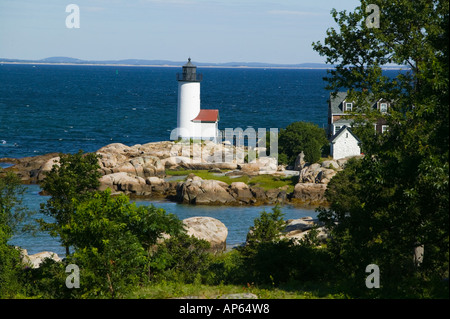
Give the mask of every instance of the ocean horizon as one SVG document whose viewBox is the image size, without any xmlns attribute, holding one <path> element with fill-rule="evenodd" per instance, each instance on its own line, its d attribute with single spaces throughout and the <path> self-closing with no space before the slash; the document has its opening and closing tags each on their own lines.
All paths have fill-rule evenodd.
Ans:
<svg viewBox="0 0 450 319">
<path fill-rule="evenodd" d="M 130 145 L 169 140 L 171 131 L 176 127 L 177 89 L 176 73 L 181 71 L 175 68 L 126 66 L 35 65 L 22 65 L 1 64 L 0 69 L 0 140 L 7 142 L 0 145 L 0 157 L 21 157 L 39 155 L 54 152 L 73 153 L 81 149 L 90 153 L 110 143 L 121 143 Z M 327 75 L 325 70 L 223 68 L 199 68 L 198 72 L 203 74 L 201 85 L 201 109 L 219 109 L 220 119 L 219 128 L 283 128 L 294 121 L 309 121 L 326 128 L 328 92 L 324 89 L 325 83 L 322 78 Z"/>
</svg>

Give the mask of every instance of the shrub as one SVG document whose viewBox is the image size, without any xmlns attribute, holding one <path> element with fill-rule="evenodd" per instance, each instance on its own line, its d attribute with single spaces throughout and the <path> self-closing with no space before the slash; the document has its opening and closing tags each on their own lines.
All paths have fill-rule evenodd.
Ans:
<svg viewBox="0 0 450 319">
<path fill-rule="evenodd" d="M 321 281 L 327 280 L 333 276 L 333 270 L 330 266 L 331 262 L 331 257 L 327 250 L 322 248 L 318 248 L 317 230 L 311 230 L 308 236 L 299 243 L 288 239 L 281 239 L 281 232 L 284 228 L 285 222 L 282 217 L 283 215 L 278 207 L 274 207 L 272 213 L 262 212 L 259 218 L 255 219 L 254 227 L 252 226 L 248 236 L 246 245 L 238 249 L 241 256 L 241 260 L 234 259 L 235 267 L 239 265 L 240 273 L 245 273 L 244 278 L 249 282 L 260 284 L 278 285 L 282 283 L 286 283 L 296 281 L 303 282 L 316 280 Z"/>
<path fill-rule="evenodd" d="M 165 240 L 157 246 L 156 251 L 151 259 L 151 266 L 156 279 L 172 280 L 187 283 L 193 283 L 197 279 L 204 275 L 209 266 L 212 255 L 209 251 L 210 243 L 196 238 L 183 233 L 177 235 Z"/>
<path fill-rule="evenodd" d="M 322 154 L 326 152 L 329 143 L 324 129 L 319 128 L 317 125 L 307 122 L 295 122 L 288 125 L 285 129 L 281 129 L 279 135 L 278 147 L 279 147 L 279 158 L 280 162 L 286 162 L 290 165 L 294 165 L 297 155 L 303 151 L 305 155 L 305 161 L 311 163 L 318 162 Z M 281 154 L 286 154 L 281 156 Z"/>
<path fill-rule="evenodd" d="M 81 269 L 80 294 L 84 296 L 109 297 L 116 298 L 140 281 L 144 280 L 150 271 L 150 256 L 151 250 L 163 233 L 177 236 L 182 230 L 182 222 L 172 214 L 166 214 L 164 210 L 151 206 L 138 206 L 134 203 L 130 203 L 128 197 L 124 195 L 112 199 L 110 189 L 93 195 L 92 199 L 77 204 L 74 212 L 71 216 L 70 222 L 63 226 L 61 230 L 69 245 L 75 248 L 75 252 L 67 258 Z"/>
<path fill-rule="evenodd" d="M 51 196 L 47 203 L 41 204 L 41 212 L 46 215 L 50 216 L 56 221 L 50 224 L 42 219 L 38 220 L 42 230 L 48 231 L 53 237 L 59 237 L 63 245 L 66 249 L 66 255 L 70 255 L 69 246 L 64 235 L 61 230 L 62 227 L 68 224 L 75 209 L 74 204 L 74 199 L 78 202 L 89 199 L 94 191 L 98 188 L 100 174 L 99 172 L 98 155 L 94 153 L 84 154 L 81 150 L 75 154 L 60 154 L 60 160 L 58 165 L 53 165 L 51 171 L 47 173 L 45 178 L 41 183 L 41 187 L 45 193 Z"/>
<path fill-rule="evenodd" d="M 12 172 L 3 173 L 0 168 L 0 260 L 0 298 L 6 298 L 13 297 L 22 290 L 22 266 L 21 262 L 20 251 L 13 246 L 9 245 L 8 243 L 12 236 L 23 229 L 19 227 L 29 212 L 22 204 L 22 197 L 25 189 L 21 184 L 20 179 Z"/>
</svg>

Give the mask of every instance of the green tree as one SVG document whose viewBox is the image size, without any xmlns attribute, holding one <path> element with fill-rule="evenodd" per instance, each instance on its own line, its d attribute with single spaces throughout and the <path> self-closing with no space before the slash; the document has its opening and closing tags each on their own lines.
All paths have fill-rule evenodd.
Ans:
<svg viewBox="0 0 450 319">
<path fill-rule="evenodd" d="M 151 264 L 157 279 L 171 280 L 189 283 L 195 282 L 196 278 L 201 278 L 206 272 L 212 259 L 212 253 L 209 251 L 210 247 L 210 243 L 192 236 L 187 235 L 184 231 L 165 240 L 157 246 L 156 252 L 152 256 Z"/>
<path fill-rule="evenodd" d="M 261 212 L 260 216 L 254 220 L 254 224 L 251 228 L 247 236 L 247 244 L 251 247 L 256 245 L 262 242 L 269 242 L 280 239 L 281 233 L 286 223 L 283 218 L 283 214 L 278 206 L 273 208 L 271 213 Z"/>
<path fill-rule="evenodd" d="M 281 232 L 286 224 L 283 218 L 283 214 L 278 206 L 275 206 L 270 213 L 263 211 L 258 218 L 255 218 L 253 227 L 252 225 L 247 235 L 246 244 L 238 249 L 243 259 L 243 265 L 248 277 L 248 279 L 260 278 L 258 274 L 256 257 L 260 248 L 262 245 L 279 241 L 281 236 Z"/>
<path fill-rule="evenodd" d="M 329 143 L 326 137 L 325 130 L 312 123 L 306 122 L 295 122 L 290 124 L 284 129 L 280 129 L 278 144 L 279 154 L 285 154 L 281 156 L 278 159 L 287 161 L 286 164 L 293 165 L 299 153 L 304 152 L 306 162 L 313 163 L 319 161 L 322 154 L 326 149 Z"/>
<path fill-rule="evenodd" d="M 254 224 L 248 233 L 246 245 L 237 249 L 240 254 L 241 260 L 234 263 L 238 268 L 233 271 L 239 274 L 232 279 L 236 280 L 237 277 L 245 283 L 250 281 L 259 284 L 269 284 L 276 285 L 282 283 L 315 281 L 315 283 L 329 279 L 334 271 L 330 266 L 330 255 L 326 249 L 318 248 L 320 245 L 317 236 L 318 232 L 317 229 L 311 229 L 307 235 L 300 241 L 296 241 L 292 239 L 282 238 L 283 230 L 285 229 L 286 223 L 283 218 L 283 214 L 279 207 L 274 207 L 271 213 L 262 212 L 259 217 L 254 220 Z"/>
<path fill-rule="evenodd" d="M 13 236 L 22 230 L 21 226 L 26 218 L 31 213 L 22 203 L 25 188 L 21 183 L 20 179 L 14 173 L 10 172 L 5 173 L 0 169 L 0 298 L 14 297 L 21 289 L 22 268 L 20 251 L 8 243 Z"/>
<path fill-rule="evenodd" d="M 81 274 L 80 293 L 86 296 L 105 296 L 115 298 L 137 283 L 150 275 L 150 263 L 153 252 L 153 248 L 164 233 L 175 236 L 182 231 L 182 222 L 175 216 L 153 206 L 138 206 L 134 203 L 130 203 L 128 197 L 123 195 L 113 198 L 109 189 L 95 194 L 90 199 L 80 202 L 74 201 L 75 209 L 68 222 L 61 227 L 61 235 L 66 239 L 66 243 L 74 248 L 74 253 L 68 257 L 69 262 L 79 265 Z"/>
<path fill-rule="evenodd" d="M 361 116 L 356 115 L 353 120 L 351 127 L 352 132 L 361 140 L 361 152 L 363 153 L 370 152 L 371 145 L 377 145 L 377 141 L 381 134 L 377 134 L 374 128 L 373 122 L 372 122 L 366 118 L 362 118 Z"/>
<path fill-rule="evenodd" d="M 358 104 L 363 106 L 361 112 L 371 116 L 367 103 L 368 97 L 383 98 L 393 101 L 387 117 L 389 132 L 374 139 L 366 139 L 366 155 L 360 163 L 351 165 L 332 179 L 326 196 L 331 203 L 330 209 L 321 211 L 321 218 L 333 229 L 333 240 L 329 246 L 348 278 L 354 278 L 364 290 L 365 268 L 369 263 L 376 263 L 380 268 L 382 275 L 382 289 L 378 292 L 398 296 L 419 296 L 424 294 L 434 279 L 439 281 L 448 276 L 449 224 L 449 186 L 449 165 L 448 161 L 449 143 L 448 55 L 449 1 L 363 0 L 354 12 L 331 11 L 339 29 L 329 28 L 324 44 L 318 42 L 313 45 L 320 54 L 327 57 L 327 62 L 336 66 L 326 79 L 329 83 L 328 88 L 334 92 L 345 89 Z M 369 4 L 377 5 L 381 12 L 379 28 L 369 28 L 366 23 L 368 16 L 366 9 Z M 382 73 L 382 66 L 391 63 L 408 66 L 409 70 L 399 72 L 395 78 L 389 78 Z M 420 265 L 413 262 L 413 248 L 424 245 L 425 249 L 423 261 Z"/>
<path fill-rule="evenodd" d="M 59 236 L 63 246 L 66 248 L 66 254 L 70 255 L 69 245 L 67 240 L 61 232 L 61 228 L 69 223 L 72 215 L 75 209 L 74 201 L 79 202 L 90 198 L 99 185 L 99 179 L 101 175 L 99 172 L 98 155 L 94 153 L 84 154 L 81 150 L 75 154 L 60 154 L 60 158 L 59 163 L 55 163 L 50 172 L 47 173 L 40 185 L 44 192 L 51 196 L 47 203 L 41 204 L 41 212 L 53 218 L 55 222 L 47 222 L 42 219 L 39 222 L 43 230 L 48 231 L 51 235 L 55 237 Z"/>
</svg>

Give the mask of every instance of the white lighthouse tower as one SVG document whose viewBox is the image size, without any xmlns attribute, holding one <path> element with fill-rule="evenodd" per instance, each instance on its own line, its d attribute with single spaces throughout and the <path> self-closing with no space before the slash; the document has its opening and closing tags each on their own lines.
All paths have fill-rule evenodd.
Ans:
<svg viewBox="0 0 450 319">
<path fill-rule="evenodd" d="M 201 110 L 200 105 L 200 83 L 202 79 L 202 74 L 197 74 L 197 67 L 191 63 L 191 59 L 189 58 L 187 63 L 182 68 L 182 73 L 177 73 L 178 87 L 178 100 L 177 123 L 177 134 L 176 138 L 187 139 L 209 139 L 216 140 L 218 133 L 218 120 L 219 122 L 218 110 Z"/>
<path fill-rule="evenodd" d="M 182 73 L 177 73 L 178 87 L 178 108 L 177 119 L 178 137 L 184 138 L 193 138 L 199 136 L 195 123 L 191 121 L 200 113 L 200 82 L 202 79 L 202 74 L 196 74 L 196 66 L 191 63 L 190 57 L 187 64 L 182 67 Z"/>
</svg>

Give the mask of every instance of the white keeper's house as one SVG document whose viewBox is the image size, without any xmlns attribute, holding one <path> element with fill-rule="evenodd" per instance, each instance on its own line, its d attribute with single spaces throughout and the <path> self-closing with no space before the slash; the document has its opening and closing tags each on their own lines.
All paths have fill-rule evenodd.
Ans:
<svg viewBox="0 0 450 319">
<path fill-rule="evenodd" d="M 361 142 L 357 136 L 352 132 L 350 128 L 345 125 L 331 138 L 330 143 L 330 155 L 335 159 L 340 159 L 348 157 L 357 156 L 361 155 Z"/>
<path fill-rule="evenodd" d="M 353 113 L 357 110 L 358 106 L 354 101 L 349 99 L 346 92 L 338 92 L 335 96 L 330 94 L 328 109 L 328 137 L 330 141 L 330 155 L 335 159 L 361 155 L 361 142 L 355 134 L 351 130 L 353 123 Z M 376 121 L 372 123 L 375 132 L 381 134 L 389 130 L 385 116 L 389 114 L 389 109 L 391 106 L 391 102 L 385 99 L 381 98 L 382 99 L 367 101 L 372 109 L 378 111 L 380 115 Z"/>
</svg>

